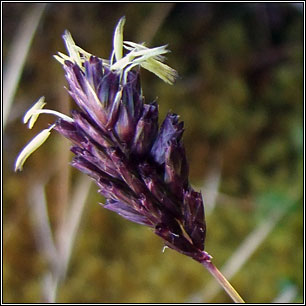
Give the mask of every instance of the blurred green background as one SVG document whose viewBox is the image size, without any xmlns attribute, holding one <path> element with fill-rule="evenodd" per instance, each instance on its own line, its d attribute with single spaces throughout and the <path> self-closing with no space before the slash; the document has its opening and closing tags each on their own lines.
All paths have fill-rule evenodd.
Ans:
<svg viewBox="0 0 306 306">
<path fill-rule="evenodd" d="M 67 85 L 62 68 L 52 57 L 58 51 L 66 52 L 61 36 L 67 28 L 79 46 L 100 57 L 110 58 L 113 30 L 120 17 L 125 15 L 127 19 L 124 36 L 127 41 L 146 42 L 151 46 L 169 45 L 168 64 L 179 72 L 180 76 L 174 86 L 169 86 L 148 72 L 142 71 L 143 91 L 147 102 L 158 99 L 161 121 L 169 109 L 179 114 L 185 123 L 184 141 L 190 166 L 190 179 L 195 189 L 202 191 L 206 207 L 207 236 L 206 247 L 218 269 L 225 266 L 232 271 L 231 282 L 246 301 L 251 303 L 288 302 L 303 303 L 303 12 L 303 4 L 250 3 L 50 3 L 46 5 L 26 3 L 3 3 L 3 48 L 4 74 L 26 54 L 26 59 L 11 107 L 4 105 L 9 111 L 4 132 L 3 173 L 3 302 L 8 303 L 31 303 L 49 301 L 54 268 L 48 259 L 52 252 L 44 244 L 42 231 L 48 219 L 39 218 L 39 205 L 35 206 L 40 190 L 44 190 L 52 233 L 56 246 L 63 244 L 63 225 L 68 220 L 76 221 L 78 229 L 68 262 L 67 272 L 57 284 L 56 301 L 64 303 L 151 302 L 231 302 L 222 290 L 212 295 L 215 283 L 210 274 L 196 262 L 169 249 L 162 253 L 163 242 L 147 228 L 127 221 L 101 207 L 98 203 L 103 202 L 94 184 L 86 189 L 87 181 L 81 181 L 85 191 L 78 184 L 81 176 L 68 165 L 72 157 L 69 151 L 69 144 L 55 132 L 40 150 L 30 157 L 23 172 L 17 174 L 13 172 L 15 158 L 24 145 L 41 129 L 54 121 L 54 117 L 42 116 L 31 131 L 21 121 L 24 112 L 43 94 L 49 107 L 69 114 L 69 108 L 73 106 L 64 87 Z M 15 44 L 25 39 L 25 44 L 31 40 L 22 31 L 31 23 L 39 22 L 30 49 Z M 85 206 L 73 207 L 72 195 L 77 191 L 86 198 Z M 81 213 L 80 221 L 74 214 L 75 210 Z"/>
</svg>

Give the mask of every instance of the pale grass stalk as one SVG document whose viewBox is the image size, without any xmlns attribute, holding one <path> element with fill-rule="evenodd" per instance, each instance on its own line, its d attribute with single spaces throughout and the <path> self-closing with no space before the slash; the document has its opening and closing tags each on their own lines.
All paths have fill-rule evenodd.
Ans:
<svg viewBox="0 0 306 306">
<path fill-rule="evenodd" d="M 65 221 L 59 229 L 60 237 L 56 242 L 53 239 L 52 230 L 50 225 L 45 194 L 45 185 L 41 183 L 34 184 L 30 194 L 29 202 L 32 210 L 34 232 L 37 238 L 37 244 L 40 251 L 45 257 L 49 265 L 49 269 L 46 273 L 43 279 L 43 299 L 45 302 L 52 303 L 56 302 L 57 293 L 60 283 L 64 280 L 71 256 L 76 236 L 91 184 L 90 180 L 86 177 L 80 176 L 73 193 Z"/>
<path fill-rule="evenodd" d="M 24 18 L 20 21 L 20 25 L 14 38 L 8 53 L 9 55 L 5 65 L 5 69 L 3 83 L 3 107 L 2 111 L 3 127 L 5 127 L 11 107 L 18 85 L 23 69 L 33 38 L 38 26 L 41 19 L 43 13 L 47 4 L 43 3 L 39 3 L 34 6 L 29 12 L 25 14 Z"/>
<path fill-rule="evenodd" d="M 202 262 L 203 266 L 210 272 L 220 285 L 226 292 L 231 298 L 235 303 L 245 303 L 244 301 L 238 293 L 234 288 L 224 276 L 215 266 L 210 260 L 206 260 Z"/>
</svg>

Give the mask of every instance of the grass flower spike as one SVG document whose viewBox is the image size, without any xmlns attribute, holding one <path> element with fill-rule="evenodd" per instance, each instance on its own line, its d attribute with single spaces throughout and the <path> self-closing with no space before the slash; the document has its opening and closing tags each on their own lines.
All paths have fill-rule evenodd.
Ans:
<svg viewBox="0 0 306 306">
<path fill-rule="evenodd" d="M 166 246 L 190 257 L 204 265 L 216 277 L 222 278 L 219 273 L 214 272 L 211 257 L 204 249 L 206 229 L 202 196 L 191 187 L 188 178 L 188 165 L 182 140 L 183 124 L 176 113 L 168 113 L 159 128 L 158 123 L 158 107 L 155 102 L 148 104 L 144 103 L 139 76 L 139 67 L 147 69 L 169 84 L 173 83 L 177 75 L 176 71 L 163 63 L 165 54 L 169 52 L 166 47 L 149 48 L 144 45 L 122 40 L 125 20 L 124 16 L 119 22 L 114 33 L 112 54 L 109 61 L 92 55 L 77 46 L 67 30 L 63 37 L 69 55 L 59 53 L 55 57 L 63 66 L 69 86 L 69 92 L 79 109 L 71 111 L 71 117 L 44 108 L 44 99 L 40 99 L 26 114 L 25 119 L 32 127 L 39 114 L 44 113 L 54 114 L 58 117 L 57 121 L 31 144 L 24 149 L 16 161 L 16 170 L 21 170 L 26 158 L 45 141 L 51 130 L 54 129 L 73 143 L 71 150 L 75 155 L 71 165 L 91 177 L 99 187 L 99 192 L 107 199 L 103 207 L 114 212 L 129 220 L 152 228 L 156 234 L 162 238 Z M 233 289 L 228 289 L 237 302 L 243 301 Z"/>
</svg>

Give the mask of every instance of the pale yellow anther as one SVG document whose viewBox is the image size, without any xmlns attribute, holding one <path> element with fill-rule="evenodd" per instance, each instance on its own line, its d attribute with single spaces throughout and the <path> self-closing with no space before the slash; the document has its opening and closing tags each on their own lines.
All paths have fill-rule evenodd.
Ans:
<svg viewBox="0 0 306 306">
<path fill-rule="evenodd" d="M 79 52 L 81 54 L 82 54 L 85 59 L 89 59 L 92 55 L 92 54 L 86 51 L 80 47 L 76 45 L 74 45 L 75 50 Z"/>
<path fill-rule="evenodd" d="M 65 64 L 63 63 L 67 60 L 71 61 L 72 59 L 68 56 L 62 53 L 63 52 L 58 52 L 58 55 L 54 55 L 54 58 L 59 61 L 63 66 Z"/>
<path fill-rule="evenodd" d="M 122 58 L 123 54 L 123 30 L 126 18 L 123 16 L 119 21 L 117 25 L 114 33 L 113 42 L 113 46 L 115 54 L 115 58 L 117 62 L 118 61 Z"/>
<path fill-rule="evenodd" d="M 53 55 L 54 58 L 59 62 L 60 62 L 60 64 L 64 65 L 65 63 L 65 59 L 57 55 Z"/>
<path fill-rule="evenodd" d="M 46 104 L 45 101 L 45 97 L 43 96 L 26 112 L 23 118 L 23 121 L 25 125 L 28 121 L 28 128 L 31 129 L 36 121 L 39 115 L 39 113 L 37 113 L 37 110 L 41 110 Z"/>
<path fill-rule="evenodd" d="M 149 48 L 144 45 L 129 41 L 123 41 L 123 31 L 125 23 L 125 17 L 122 17 L 119 21 L 115 29 L 113 39 L 113 50 L 110 62 L 109 60 L 101 59 L 104 66 L 108 67 L 112 70 L 124 75 L 123 82 L 127 79 L 126 75 L 130 70 L 136 66 L 140 66 L 156 75 L 168 84 L 173 84 L 177 76 L 177 72 L 166 64 L 162 63 L 165 59 L 164 54 L 169 52 L 167 45 L 153 48 Z M 92 55 L 88 52 L 76 45 L 69 31 L 66 30 L 63 36 L 69 55 L 66 55 L 60 52 L 54 56 L 63 66 L 66 60 L 70 60 L 79 66 L 84 72 L 84 62 L 89 60 Z M 123 53 L 123 49 L 127 49 L 128 53 L 124 55 Z"/>
<path fill-rule="evenodd" d="M 42 131 L 31 140 L 24 148 L 18 156 L 16 161 L 15 164 L 15 171 L 19 170 L 20 172 L 23 168 L 23 166 L 28 157 L 35 151 L 46 141 L 55 125 L 52 125 L 51 127 Z"/>
<path fill-rule="evenodd" d="M 47 129 L 42 130 L 39 134 L 34 137 L 24 148 L 18 156 L 15 165 L 15 171 L 22 170 L 23 165 L 29 156 L 43 144 L 49 136 L 51 132 L 50 132 L 57 124 L 53 124 L 52 126 Z M 41 113 L 54 115 L 68 122 L 74 123 L 73 119 L 66 115 L 56 111 L 42 108 L 46 105 L 45 101 L 45 97 L 41 97 L 26 113 L 23 119 L 24 124 L 28 123 L 28 127 L 31 129 L 36 121 L 38 117 Z"/>
<path fill-rule="evenodd" d="M 133 59 L 135 58 L 134 53 L 135 52 L 133 49 L 132 51 L 116 62 L 111 66 L 111 69 L 114 70 L 122 71 L 129 65 L 133 63 Z"/>
<path fill-rule="evenodd" d="M 64 40 L 66 45 L 67 51 L 68 49 L 69 56 L 77 65 L 81 67 L 82 65 L 82 61 L 79 53 L 76 48 L 76 45 L 72 37 L 70 32 L 67 30 L 65 30 L 63 37 Z"/>
<path fill-rule="evenodd" d="M 165 57 L 160 54 L 171 52 L 165 48 L 167 48 L 167 45 L 162 46 L 160 47 L 150 48 L 146 47 L 144 43 L 142 44 L 135 43 L 130 41 L 124 41 L 124 48 L 128 50 L 151 50 L 150 52 L 152 52 L 152 50 L 162 50 L 164 52 L 158 52 L 158 53 L 154 55 L 154 58 L 160 61 L 164 61 L 165 59 Z"/>
<path fill-rule="evenodd" d="M 49 114 L 54 115 L 63 119 L 69 122 L 73 122 L 72 118 L 64 114 L 57 111 L 47 109 L 43 109 L 43 107 L 47 104 L 43 101 L 45 101 L 45 97 L 41 97 L 26 113 L 24 116 L 23 121 L 25 125 L 28 122 L 28 128 L 31 129 L 36 121 L 39 115 L 43 113 L 45 114 Z"/>
<path fill-rule="evenodd" d="M 150 58 L 145 61 L 141 63 L 140 62 L 140 66 L 149 71 L 153 73 L 163 80 L 165 82 L 171 85 L 172 85 L 177 77 L 178 76 L 177 71 L 165 64 L 155 59 Z"/>
<path fill-rule="evenodd" d="M 57 55 L 54 55 L 54 58 L 58 61 L 63 65 L 64 65 L 66 60 L 70 61 L 76 64 L 84 71 L 84 67 L 83 66 L 84 62 L 89 60 L 92 55 L 92 54 L 86 51 L 80 47 L 76 45 L 69 31 L 66 30 L 63 36 L 67 50 L 69 55 L 63 54 L 62 52 L 58 52 Z M 104 60 L 102 59 L 103 63 L 105 64 L 109 64 L 109 61 Z"/>
<path fill-rule="evenodd" d="M 148 48 L 143 44 L 139 44 L 132 42 L 128 41 L 124 41 L 124 48 L 132 51 L 128 54 L 133 53 L 134 58 L 131 60 L 129 68 L 126 68 L 129 70 L 137 65 L 139 65 L 143 68 L 155 74 L 164 81 L 169 84 L 173 84 L 178 75 L 176 71 L 167 65 L 163 63 L 164 59 L 163 54 L 170 52 L 166 49 L 167 45 L 163 46 L 154 48 Z"/>
</svg>

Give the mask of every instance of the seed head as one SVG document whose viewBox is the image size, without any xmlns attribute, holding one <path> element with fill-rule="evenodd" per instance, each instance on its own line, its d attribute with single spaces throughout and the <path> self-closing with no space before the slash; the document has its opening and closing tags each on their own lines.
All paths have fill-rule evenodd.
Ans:
<svg viewBox="0 0 306 306">
<path fill-rule="evenodd" d="M 16 162 L 16 170 L 21 170 L 26 158 L 45 141 L 53 128 L 73 143 L 71 150 L 75 156 L 71 165 L 91 177 L 99 187 L 99 192 L 107 199 L 103 207 L 117 213 L 128 220 L 153 228 L 156 234 L 162 238 L 167 246 L 200 261 L 209 256 L 204 250 L 204 246 L 206 227 L 204 217 L 204 208 L 201 194 L 193 190 L 188 181 L 188 165 L 182 140 L 183 124 L 177 114 L 169 113 L 158 128 L 158 105 L 154 102 L 146 105 L 142 93 L 139 74 L 139 66 L 149 70 L 166 82 L 172 84 L 177 76 L 176 71 L 163 63 L 165 55 L 168 51 L 165 46 L 154 48 L 148 48 L 144 45 L 122 40 L 125 20 L 124 16 L 119 22 L 114 33 L 114 49 L 110 61 L 92 55 L 77 46 L 68 30 L 63 35 L 68 54 L 59 53 L 55 57 L 63 66 L 69 86 L 69 93 L 77 105 L 77 109 L 71 112 L 71 117 L 43 108 L 45 104 L 42 98 L 27 112 L 25 118 L 32 126 L 40 113 L 50 113 L 59 117 L 55 123 L 23 150 Z"/>
</svg>

